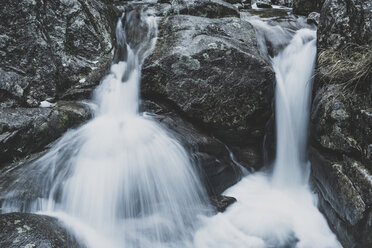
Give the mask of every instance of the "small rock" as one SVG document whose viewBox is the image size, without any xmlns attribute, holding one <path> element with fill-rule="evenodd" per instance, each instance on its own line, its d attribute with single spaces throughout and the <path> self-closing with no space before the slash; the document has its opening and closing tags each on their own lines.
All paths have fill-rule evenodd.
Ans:
<svg viewBox="0 0 372 248">
<path fill-rule="evenodd" d="M 270 3 L 262 1 L 257 1 L 256 4 L 258 8 L 272 8 L 272 5 Z"/>
<path fill-rule="evenodd" d="M 307 23 L 309 24 L 313 24 L 318 25 L 319 23 L 320 18 L 320 14 L 317 12 L 312 12 L 308 15 L 307 19 Z"/>
<path fill-rule="evenodd" d="M 228 196 L 220 195 L 221 196 L 212 197 L 211 200 L 212 205 L 214 205 L 217 209 L 220 212 L 224 212 L 227 208 L 228 207 L 232 204 L 237 201 L 236 198 Z"/>
</svg>

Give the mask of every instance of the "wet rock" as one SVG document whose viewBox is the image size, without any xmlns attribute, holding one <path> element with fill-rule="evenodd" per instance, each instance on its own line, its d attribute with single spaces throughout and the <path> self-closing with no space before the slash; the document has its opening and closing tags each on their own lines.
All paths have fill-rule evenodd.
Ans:
<svg viewBox="0 0 372 248">
<path fill-rule="evenodd" d="M 312 113 L 312 135 L 312 143 L 318 150 L 313 149 L 310 154 L 312 165 L 312 174 L 321 199 L 321 208 L 344 247 L 370 247 L 372 243 L 372 229 L 369 212 L 371 208 L 372 181 L 370 152 L 372 128 L 372 116 L 363 114 L 368 113 L 368 107 L 371 103 L 370 93 L 358 90 L 350 91 L 345 91 L 341 85 L 326 84 L 316 90 Z"/>
<path fill-rule="evenodd" d="M 3 107 L 16 106 L 28 106 L 37 107 L 41 101 L 50 98 L 59 98 L 71 87 L 84 88 L 97 84 L 111 62 L 112 57 L 114 30 L 117 14 L 114 9 L 100 1 L 92 0 L 66 1 L 61 0 L 43 1 L 19 1 L 3 0 L 0 12 L 0 100 Z"/>
<path fill-rule="evenodd" d="M 13 248 L 20 248 L 18 247 L 29 248 L 78 248 L 83 246 L 79 245 L 75 238 L 69 234 L 57 219 L 47 216 L 33 214 L 17 213 L 12 213 L 8 214 L 0 214 L 0 247 Z"/>
<path fill-rule="evenodd" d="M 310 13 L 313 12 L 320 12 L 320 11 L 325 0 L 293 0 L 293 13 L 306 16 Z"/>
<path fill-rule="evenodd" d="M 269 1 L 265 2 L 266 1 L 257 1 L 256 4 L 258 8 L 272 8 L 272 6 Z"/>
<path fill-rule="evenodd" d="M 223 143 L 209 134 L 206 130 L 203 130 L 192 124 L 184 117 L 180 114 L 171 106 L 166 103 L 157 103 L 150 101 L 145 101 L 142 108 L 152 114 L 152 117 L 155 119 L 169 131 L 171 136 L 177 139 L 188 151 L 192 160 L 197 167 L 202 180 L 210 196 L 214 196 L 219 195 L 229 187 L 233 185 L 241 179 L 241 169 L 231 160 L 229 151 Z"/>
<path fill-rule="evenodd" d="M 250 23 L 236 18 L 212 19 L 179 15 L 164 18 L 159 24 L 159 38 L 155 49 L 152 54 L 144 63 L 142 75 L 142 97 L 157 101 L 161 99 L 171 103 L 194 123 L 201 127 L 207 128 L 218 137 L 229 143 L 240 144 L 262 144 L 264 126 L 271 113 L 270 103 L 273 96 L 273 73 L 267 62 L 261 57 L 255 36 L 255 31 Z"/>
<path fill-rule="evenodd" d="M 318 25 L 319 23 L 320 18 L 320 14 L 317 12 L 312 12 L 308 15 L 307 19 L 307 23 L 312 24 Z"/>
<path fill-rule="evenodd" d="M 293 0 L 272 0 L 271 2 L 274 4 L 288 7 L 292 7 L 293 5 Z"/>
<path fill-rule="evenodd" d="M 372 239 L 371 210 L 372 176 L 368 170 L 359 162 L 346 156 L 340 159 L 331 154 L 323 152 L 322 153 L 311 147 L 310 154 L 310 159 L 312 163 L 312 175 L 316 189 L 320 197 L 320 208 L 324 213 L 330 223 L 332 229 L 335 231 L 344 247 L 370 247 L 372 244 Z"/>
<path fill-rule="evenodd" d="M 370 144 L 372 144 L 372 117 L 369 107 L 372 103 L 370 93 L 356 89 L 355 91 L 345 90 L 343 86 L 338 84 L 326 84 L 317 89 L 313 103 L 311 119 L 312 127 L 312 134 L 313 144 L 327 150 L 340 154 L 344 154 L 359 159 L 372 172 L 372 163 L 370 157 Z"/>
<path fill-rule="evenodd" d="M 318 40 L 319 48 L 330 48 L 337 49 L 351 43 L 362 44 L 372 44 L 372 5 L 371 1 L 353 0 L 326 0 L 321 12 L 318 34 Z"/>
<path fill-rule="evenodd" d="M 90 118 L 91 114 L 90 110 L 87 105 L 76 102 L 65 102 L 61 101 L 53 108 L 0 108 L 0 168 L 3 163 L 13 160 L 13 161 L 40 150 L 45 146 L 62 135 L 68 128 L 75 127 Z"/>
<path fill-rule="evenodd" d="M 326 0 L 321 10 L 318 34 L 318 60 L 314 87 L 313 102 L 311 118 L 311 142 L 313 147 L 310 151 L 310 159 L 312 163 L 312 175 L 315 187 L 319 193 L 320 207 L 344 247 L 372 247 L 371 200 L 372 184 L 372 162 L 371 158 L 372 130 L 372 99 L 371 76 L 369 67 L 364 68 L 362 64 L 368 64 L 368 53 L 371 42 L 371 31 L 370 27 L 371 9 L 371 1 Z M 367 72 L 363 77 L 357 78 L 363 72 Z"/>
<path fill-rule="evenodd" d="M 223 0 L 226 2 L 232 4 L 239 4 L 244 2 L 248 4 L 247 2 L 251 3 L 249 2 L 251 1 L 237 0 Z"/>
<path fill-rule="evenodd" d="M 237 201 L 236 198 L 222 195 L 219 196 L 211 198 L 211 202 L 216 208 L 218 212 L 223 212 L 231 205 Z"/>
<path fill-rule="evenodd" d="M 179 5 L 175 5 L 172 10 L 173 13 L 178 14 L 195 16 L 211 18 L 237 17 L 240 17 L 239 11 L 236 7 L 229 3 L 225 1 L 219 0 L 199 0 L 201 1 L 196 1 L 189 3 Z"/>
</svg>

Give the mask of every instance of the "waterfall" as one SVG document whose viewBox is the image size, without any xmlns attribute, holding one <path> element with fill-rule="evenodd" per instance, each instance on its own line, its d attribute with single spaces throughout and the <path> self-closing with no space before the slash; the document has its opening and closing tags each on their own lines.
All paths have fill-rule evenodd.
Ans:
<svg viewBox="0 0 372 248">
<path fill-rule="evenodd" d="M 209 217 L 210 206 L 207 201 L 207 196 L 185 149 L 154 120 L 139 111 L 139 91 L 142 64 L 154 47 L 157 36 L 156 19 L 136 9 L 126 12 L 118 21 L 116 31 L 117 48 L 114 61 L 108 74 L 95 91 L 93 100 L 94 118 L 79 128 L 69 131 L 40 158 L 24 167 L 18 178 L 8 187 L 13 190 L 3 197 L 2 212 L 28 212 L 45 214 L 59 218 L 75 235 L 84 247 L 93 248 L 176 248 L 183 247 L 209 248 L 213 247 L 224 248 L 334 248 L 341 247 L 316 205 L 318 200 L 309 188 L 308 181 L 310 166 L 306 157 L 306 147 L 312 77 L 316 53 L 316 32 L 306 29 L 297 30 L 289 44 L 271 60 L 276 76 L 276 97 L 277 153 L 273 171 L 262 171 L 247 175 L 236 185 L 227 190 L 224 194 L 235 197 L 238 201 L 223 212 Z M 280 28 L 283 37 L 293 35 Z"/>
<path fill-rule="evenodd" d="M 109 74 L 104 78 L 94 94 L 95 111 L 93 119 L 78 129 L 67 132 L 52 149 L 42 157 L 27 167 L 15 184 L 14 189 L 8 196 L 9 200 L 2 205 L 4 210 L 15 211 L 37 212 L 57 217 L 65 223 L 88 248 L 97 248 L 136 247 L 140 248 L 169 247 L 186 247 L 190 244 L 193 231 L 196 227 L 196 217 L 207 209 L 205 192 L 184 148 L 152 119 L 138 112 L 141 64 L 154 47 L 157 31 L 155 18 L 133 9 L 121 17 L 117 25 L 117 53 Z M 26 182 L 31 180 L 40 186 L 40 191 L 35 193 L 36 197 L 24 200 L 14 198 L 17 192 L 27 191 Z"/>
<path fill-rule="evenodd" d="M 276 91 L 275 96 L 277 141 L 276 158 L 274 170 L 273 179 L 277 185 L 293 187 L 301 186 L 307 184 L 310 171 L 310 167 L 306 160 L 306 153 L 308 122 L 309 117 L 312 82 L 312 77 L 314 68 L 316 53 L 316 32 L 308 29 L 300 29 L 293 38 L 290 45 L 281 53 L 273 59 L 273 67 L 276 74 Z"/>
<path fill-rule="evenodd" d="M 317 201 L 316 196 L 309 190 L 308 181 L 310 166 L 306 159 L 306 151 L 310 98 L 312 86 L 312 78 L 316 54 L 316 32 L 308 29 L 300 29 L 294 35 L 288 46 L 271 60 L 276 76 L 276 110 L 277 152 L 273 172 L 263 171 L 246 176 L 236 185 L 227 190 L 224 194 L 235 197 L 239 200 L 225 212 L 212 217 L 204 217 L 204 226 L 198 230 L 195 236 L 195 246 L 202 248 L 214 247 L 225 248 L 235 247 L 242 248 L 295 248 L 336 248 L 341 246 L 329 228 L 327 222 L 316 206 Z M 269 28 L 271 27 L 261 21 L 257 24 Z M 274 26 L 270 32 L 275 32 Z"/>
</svg>

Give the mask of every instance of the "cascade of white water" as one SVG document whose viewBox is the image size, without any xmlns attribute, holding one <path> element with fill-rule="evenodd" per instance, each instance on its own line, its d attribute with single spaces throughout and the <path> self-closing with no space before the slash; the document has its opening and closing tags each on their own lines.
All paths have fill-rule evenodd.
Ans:
<svg viewBox="0 0 372 248">
<path fill-rule="evenodd" d="M 249 175 L 236 185 L 227 190 L 224 194 L 233 196 L 239 200 L 224 213 L 204 219 L 205 225 L 195 234 L 195 241 L 196 247 L 213 247 L 228 248 L 232 247 L 269 248 L 273 247 L 278 248 L 290 247 L 297 248 L 336 248 L 341 246 L 329 228 L 325 219 L 316 207 L 316 197 L 310 191 L 307 178 L 309 167 L 305 159 L 306 150 L 307 130 L 312 78 L 316 52 L 316 32 L 306 29 L 300 29 L 294 36 L 288 46 L 273 59 L 273 65 L 276 75 L 276 111 L 277 133 L 277 154 L 273 173 L 261 172 Z M 271 28 L 266 23 L 265 28 Z"/>
<path fill-rule="evenodd" d="M 276 110 L 277 150 L 273 176 L 274 182 L 279 186 L 286 186 L 293 187 L 307 185 L 310 168 L 305 159 L 307 140 L 308 121 L 310 106 L 310 100 L 312 85 L 312 77 L 314 68 L 316 53 L 316 32 L 308 29 L 303 29 L 298 31 L 292 40 L 290 45 L 281 53 L 273 59 L 273 67 L 276 74 Z"/>
<path fill-rule="evenodd" d="M 179 143 L 167 134 L 162 127 L 148 117 L 141 115 L 138 110 L 141 65 L 152 49 L 156 40 L 156 23 L 154 18 L 135 10 L 125 14 L 117 24 L 118 53 L 109 73 L 95 92 L 94 102 L 96 107 L 94 118 L 82 127 L 68 132 L 42 157 L 26 167 L 26 171 L 14 184 L 14 191 L 10 192 L 2 206 L 5 211 L 16 211 L 39 212 L 57 217 L 65 223 L 88 248 L 154 248 L 168 248 L 189 247 L 206 248 L 215 247 L 224 248 L 239 247 L 282 248 L 286 247 L 311 248 L 336 248 L 340 245 L 316 206 L 316 197 L 309 191 L 307 179 L 309 167 L 305 158 L 311 82 L 316 51 L 315 32 L 306 29 L 297 31 L 289 45 L 272 60 L 276 76 L 277 156 L 273 174 L 259 172 L 245 177 L 241 182 L 227 190 L 225 194 L 236 197 L 238 201 L 224 212 L 208 218 L 205 214 L 209 207 L 204 201 L 206 195 L 185 151 Z M 40 191 L 18 200 L 17 196 L 27 191 L 27 182 L 31 180 L 36 181 Z M 203 226 L 199 227 L 198 218 L 202 219 Z"/>
<path fill-rule="evenodd" d="M 155 18 L 135 10 L 122 17 L 117 26 L 118 51 L 123 54 L 116 55 L 118 62 L 112 65 L 110 73 L 105 77 L 95 92 L 96 113 L 93 119 L 78 129 L 69 132 L 44 156 L 29 166 L 41 176 L 39 183 L 42 189 L 39 199 L 30 204 L 28 211 L 48 214 L 59 218 L 74 231 L 77 237 L 90 248 L 145 247 L 185 247 L 190 243 L 197 216 L 207 210 L 206 197 L 203 188 L 183 147 L 154 121 L 138 113 L 140 74 L 143 60 L 151 52 L 156 40 L 156 23 Z M 14 201 L 4 204 L 4 208 L 20 211 L 19 206 Z"/>
</svg>

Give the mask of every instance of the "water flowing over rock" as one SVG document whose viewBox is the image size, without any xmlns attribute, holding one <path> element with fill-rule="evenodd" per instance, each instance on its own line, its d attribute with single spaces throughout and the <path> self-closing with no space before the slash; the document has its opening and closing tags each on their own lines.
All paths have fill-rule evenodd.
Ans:
<svg viewBox="0 0 372 248">
<path fill-rule="evenodd" d="M 316 247 L 321 248 L 340 247 L 339 243 L 316 206 L 315 201 L 315 196 L 308 188 L 309 165 L 305 155 L 307 135 L 307 123 L 310 106 L 311 84 L 316 52 L 316 38 L 314 30 L 302 29 L 296 32 L 289 45 L 272 60 L 277 79 L 276 92 L 277 138 L 277 156 L 272 174 L 264 171 L 248 175 L 237 184 L 224 192 L 236 198 L 237 202 L 230 207 L 223 213 L 205 219 L 205 225 L 196 233 L 195 238 L 196 247 L 296 247 Z"/>
<path fill-rule="evenodd" d="M 169 130 L 172 134 L 188 151 L 192 159 L 197 166 L 200 175 L 203 183 L 207 190 L 209 195 L 214 199 L 218 198 L 221 193 L 241 179 L 241 168 L 230 158 L 230 152 L 225 145 L 219 140 L 204 133 L 204 131 L 189 122 L 181 115 L 176 113 L 172 107 L 165 103 L 157 103 L 150 101 L 144 101 L 142 108 L 144 109 L 156 119 L 162 125 Z M 245 162 L 248 168 L 253 167 L 261 162 L 261 160 L 257 161 L 253 158 L 257 153 L 253 153 L 253 157 L 243 159 Z"/>
<path fill-rule="evenodd" d="M 91 98 L 92 89 L 106 72 L 112 60 L 113 52 L 114 25 L 118 17 L 113 7 L 100 1 L 92 0 L 71 1 L 65 0 L 39 1 L 7 1 L 2 1 L 2 6 L 0 10 L 0 135 L 0 163 L 16 160 L 32 153 L 42 150 L 44 146 L 58 138 L 69 128 L 76 126 L 90 117 L 90 110 L 86 105 L 69 100 L 78 100 Z"/>
<path fill-rule="evenodd" d="M 41 212 L 56 217 L 63 221 L 76 236 L 88 247 L 107 247 L 114 248 L 126 246 L 133 247 L 179 247 L 190 243 L 189 237 L 197 226 L 196 216 L 207 213 L 211 209 L 198 175 L 184 148 L 157 123 L 151 117 L 142 115 L 138 112 L 139 104 L 139 88 L 141 67 L 144 60 L 151 52 L 157 37 L 156 19 L 139 9 L 126 12 L 119 20 L 117 26 L 117 52 L 122 52 L 125 56 L 116 56 L 117 60 L 111 67 L 110 72 L 95 91 L 94 101 L 97 106 L 94 113 L 94 118 L 79 128 L 66 133 L 48 152 L 21 170 L 17 180 L 7 186 L 7 193 L 1 195 L 3 212 L 19 211 L 30 212 Z M 21 192 L 27 192 L 29 181 L 36 181 L 40 191 L 36 193 L 37 198 L 25 199 Z"/>
<path fill-rule="evenodd" d="M 97 0 L 18 0 L 14 2 L 5 0 L 0 19 L 0 151 L 0 213 L 17 211 L 22 213 L 0 214 L 0 247 L 45 247 L 134 248 L 276 247 L 281 248 L 295 247 L 338 248 L 339 243 L 316 206 L 317 201 L 308 183 L 310 165 L 307 160 L 313 161 L 311 184 L 319 195 L 319 206 L 345 247 L 368 247 L 371 243 L 372 204 L 371 153 L 371 110 L 369 78 L 360 80 L 356 91 L 344 92 L 344 85 L 334 85 L 328 82 L 327 69 L 317 73 L 311 121 L 311 144 L 309 158 L 306 153 L 309 100 L 316 47 L 315 25 L 306 23 L 306 18 L 291 14 L 290 9 L 275 5 L 291 6 L 292 0 L 262 1 L 268 9 L 256 1 L 220 0 L 161 0 L 157 1 Z M 330 14 L 328 19 L 322 18 L 318 41 L 321 48 L 327 50 L 333 36 L 325 37 L 325 30 L 331 30 L 342 42 L 336 46 L 343 47 L 351 32 L 346 28 L 342 34 L 337 16 L 349 17 L 350 13 L 358 13 L 357 20 L 365 23 L 356 40 L 361 47 L 369 40 L 369 5 L 357 1 L 326 0 L 342 7 L 346 1 L 347 14 L 331 9 L 321 11 Z M 296 13 L 305 15 L 308 11 L 319 11 L 320 1 L 294 1 Z M 263 167 L 264 142 L 276 156 L 261 172 L 249 174 Z M 360 26 L 351 20 L 350 27 Z"/>
</svg>

